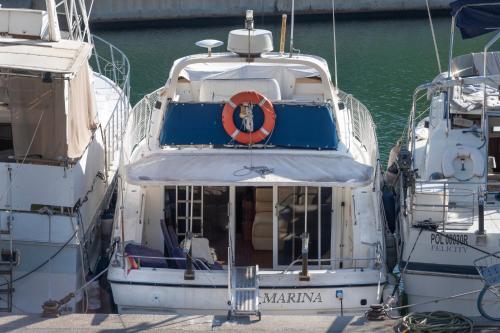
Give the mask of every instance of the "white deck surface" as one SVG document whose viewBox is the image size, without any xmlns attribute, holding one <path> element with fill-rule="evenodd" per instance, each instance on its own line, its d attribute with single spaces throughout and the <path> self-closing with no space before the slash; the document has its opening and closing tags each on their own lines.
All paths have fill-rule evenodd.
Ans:
<svg viewBox="0 0 500 333">
<path fill-rule="evenodd" d="M 119 102 L 120 98 L 120 92 L 117 87 L 111 80 L 104 76 L 94 72 L 93 74 L 94 78 L 94 86 L 98 117 L 99 121 L 104 128 L 107 124 L 115 108 Z"/>
</svg>

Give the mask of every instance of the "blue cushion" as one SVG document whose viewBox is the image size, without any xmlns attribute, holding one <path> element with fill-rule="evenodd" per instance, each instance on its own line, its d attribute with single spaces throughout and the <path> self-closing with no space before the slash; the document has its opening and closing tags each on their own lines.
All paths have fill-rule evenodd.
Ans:
<svg viewBox="0 0 500 333">
<path fill-rule="evenodd" d="M 125 252 L 130 255 L 135 256 L 160 257 L 164 257 L 163 253 L 159 251 L 140 245 L 130 243 L 125 246 Z M 141 258 L 136 258 L 136 260 L 139 264 L 140 267 L 167 268 L 169 268 L 165 259 Z"/>
</svg>

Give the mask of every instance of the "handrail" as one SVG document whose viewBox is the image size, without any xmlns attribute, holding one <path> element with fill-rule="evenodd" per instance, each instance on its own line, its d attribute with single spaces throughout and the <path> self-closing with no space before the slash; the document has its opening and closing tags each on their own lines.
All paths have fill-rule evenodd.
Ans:
<svg viewBox="0 0 500 333">
<path fill-rule="evenodd" d="M 183 257 L 160 257 L 152 256 L 132 255 L 129 254 L 123 255 L 117 252 L 116 254 L 118 257 L 122 257 L 127 258 L 125 257 L 135 258 L 139 259 L 139 266 L 140 264 L 140 259 L 152 259 L 163 260 L 170 261 L 168 260 L 175 261 L 187 261 L 187 257 L 181 258 Z M 191 259 L 200 264 L 204 267 L 204 270 L 211 271 L 212 271 L 204 261 L 199 258 L 193 258 Z"/>
<path fill-rule="evenodd" d="M 349 118 L 348 122 L 350 136 L 358 141 L 364 149 L 368 152 L 371 166 L 376 166 L 379 160 L 378 143 L 376 133 L 376 126 L 370 113 L 366 106 L 350 94 L 348 94 L 338 89 L 338 94 L 339 98 L 344 104 L 349 113 L 348 112 Z M 377 167 L 374 167 L 374 172 L 377 172 Z M 351 137 L 348 143 L 350 145 Z"/>
<path fill-rule="evenodd" d="M 122 51 L 103 39 L 95 35 L 91 35 L 91 41 L 93 45 L 93 50 L 90 62 L 94 72 L 110 80 L 115 84 L 115 88 L 119 94 L 119 98 L 111 115 L 107 123 L 102 126 L 105 148 L 106 170 L 109 171 L 114 167 L 116 169 L 117 165 L 113 165 L 113 161 L 116 153 L 120 151 L 123 137 L 130 110 L 130 67 L 129 60 Z"/>
<path fill-rule="evenodd" d="M 348 269 L 353 269 L 356 271 L 358 267 L 357 266 L 358 265 L 356 265 L 358 261 L 375 261 L 379 259 L 380 258 L 375 257 L 369 258 L 354 258 L 350 257 L 352 258 L 346 258 L 316 259 L 308 259 L 309 262 L 318 262 L 316 263 L 320 264 L 323 262 L 332 263 L 348 261 L 352 261 L 354 263 L 354 267 Z M 302 262 L 302 261 L 301 257 L 300 259 L 296 259 L 289 264 L 285 269 L 280 272 L 280 274 L 284 274 L 290 271 L 291 268 Z M 363 267 L 359 267 L 360 268 L 365 268 Z"/>
<path fill-rule="evenodd" d="M 470 212 L 470 223 L 471 225 L 476 217 L 476 212 L 479 202 L 479 188 L 484 184 L 480 182 L 466 182 L 468 183 L 449 181 L 421 181 L 417 180 L 414 185 L 413 190 L 409 192 L 412 210 L 417 214 L 426 213 L 440 213 L 442 221 L 432 221 L 428 222 L 422 221 L 413 221 L 420 226 L 423 223 L 430 223 L 434 225 L 441 225 L 444 231 L 449 223 L 448 214 L 449 209 L 453 209 L 457 212 L 462 213 L 466 213 Z M 435 196 L 441 199 L 428 203 L 417 202 L 416 195 L 422 198 Z M 450 198 L 455 199 L 454 204 L 450 204 Z M 425 216 L 429 218 L 432 216 Z"/>
<path fill-rule="evenodd" d="M 132 109 L 130 117 L 131 124 L 129 124 L 130 128 L 130 133 L 125 148 L 125 156 L 130 157 L 130 156 L 134 150 L 143 139 L 147 137 L 150 124 L 150 116 L 157 100 L 163 88 L 162 87 L 144 96 Z"/>
</svg>

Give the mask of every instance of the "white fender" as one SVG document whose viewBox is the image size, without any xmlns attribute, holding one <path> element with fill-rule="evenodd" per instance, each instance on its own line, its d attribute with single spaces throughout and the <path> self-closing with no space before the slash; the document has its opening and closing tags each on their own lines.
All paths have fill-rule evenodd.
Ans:
<svg viewBox="0 0 500 333">
<path fill-rule="evenodd" d="M 483 176 L 485 168 L 485 162 L 483 157 L 478 149 L 474 147 L 466 146 L 455 146 L 447 149 L 443 155 L 442 162 L 442 167 L 443 175 L 447 178 L 455 176 L 455 171 L 454 161 L 457 159 L 471 159 L 473 166 L 472 175 L 479 177 Z"/>
</svg>

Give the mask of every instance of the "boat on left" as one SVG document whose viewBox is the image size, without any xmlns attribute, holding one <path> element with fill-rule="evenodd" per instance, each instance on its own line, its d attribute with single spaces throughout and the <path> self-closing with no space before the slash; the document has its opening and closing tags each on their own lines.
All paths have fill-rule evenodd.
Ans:
<svg viewBox="0 0 500 333">
<path fill-rule="evenodd" d="M 129 111 L 129 63 L 125 55 L 113 45 L 90 33 L 88 19 L 89 13 L 84 1 L 70 0 L 46 0 L 43 10 L 15 8 L 0 8 L 0 263 L 0 312 L 40 313 L 44 303 L 57 307 L 63 312 L 79 312 L 85 309 L 84 295 L 80 293 L 61 306 L 57 301 L 81 288 L 88 274 L 94 272 L 100 246 L 98 236 L 102 212 L 107 206 L 113 193 L 122 135 Z"/>
</svg>

